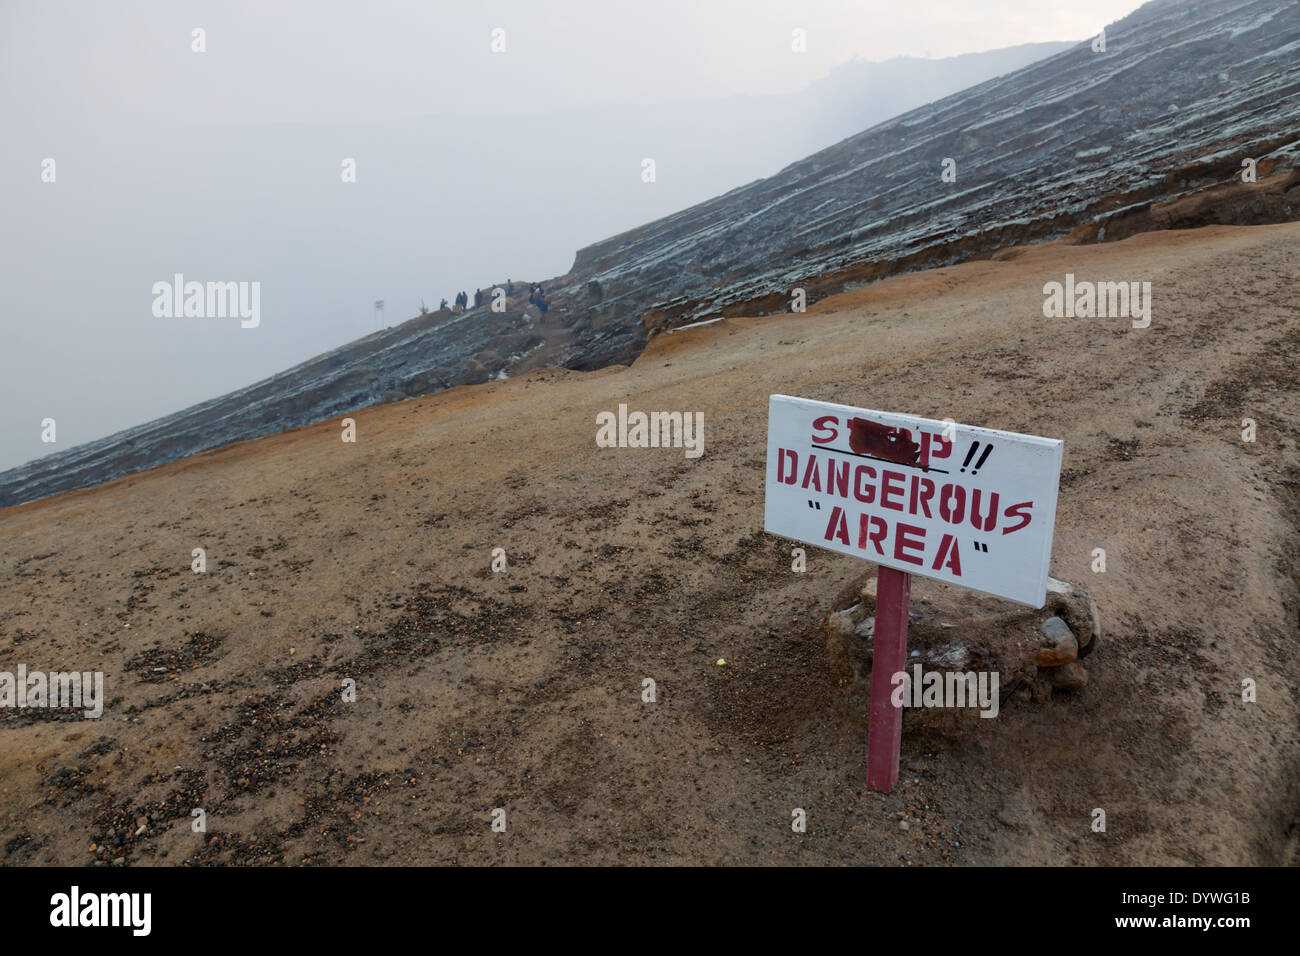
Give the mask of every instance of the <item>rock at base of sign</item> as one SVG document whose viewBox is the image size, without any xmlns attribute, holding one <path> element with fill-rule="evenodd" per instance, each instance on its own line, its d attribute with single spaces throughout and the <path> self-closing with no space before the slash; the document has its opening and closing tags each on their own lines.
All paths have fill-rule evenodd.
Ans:
<svg viewBox="0 0 1300 956">
<path fill-rule="evenodd" d="M 1075 691 L 1087 685 L 1087 672 L 1079 661 L 1097 648 L 1101 635 L 1100 617 L 1094 601 L 1085 591 L 1069 583 L 1049 578 L 1047 602 L 1040 610 L 1010 608 L 1006 602 L 927 578 L 913 578 L 912 584 L 907 669 L 910 674 L 919 663 L 923 674 L 933 671 L 967 673 L 997 673 L 999 705 L 1010 700 L 1049 701 L 1053 691 Z M 829 671 L 835 700 L 859 721 L 869 710 L 876 602 L 874 570 L 847 585 L 835 599 L 822 627 L 827 641 Z M 969 718 L 977 717 L 980 709 L 969 707 L 958 710 L 939 708 L 910 708 L 904 713 L 904 729 L 923 727 L 952 731 L 970 727 Z"/>
<path fill-rule="evenodd" d="M 1061 666 L 1043 669 L 1043 673 L 1053 688 L 1063 690 L 1075 690 L 1083 688 L 1087 683 L 1088 675 L 1082 664 L 1076 660 Z"/>
<path fill-rule="evenodd" d="M 1079 653 L 1079 644 L 1073 633 L 1063 619 L 1053 615 L 1041 624 L 1042 643 L 1035 657 L 1035 663 L 1042 668 L 1057 668 L 1075 661 Z"/>
<path fill-rule="evenodd" d="M 1090 594 L 1070 583 L 1049 577 L 1047 583 L 1048 599 L 1046 607 L 1051 608 L 1060 616 L 1079 642 L 1078 658 L 1082 659 L 1096 649 L 1101 639 L 1101 623 L 1098 609 Z"/>
</svg>

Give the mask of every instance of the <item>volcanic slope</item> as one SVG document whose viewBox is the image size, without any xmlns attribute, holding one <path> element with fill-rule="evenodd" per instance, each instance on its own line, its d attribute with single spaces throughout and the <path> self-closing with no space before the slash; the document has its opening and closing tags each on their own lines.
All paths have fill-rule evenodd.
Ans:
<svg viewBox="0 0 1300 956">
<path fill-rule="evenodd" d="M 1089 42 L 872 127 L 773 175 L 578 251 L 570 273 L 543 282 L 552 304 L 545 325 L 520 289 L 505 312 L 434 313 L 335 350 L 252 386 L 135 428 L 0 473 L 0 507 L 81 488 L 204 450 L 328 418 L 342 410 L 522 373 L 543 365 L 587 370 L 632 360 L 654 332 L 721 314 L 735 316 L 787 311 L 795 287 L 815 300 L 892 275 L 993 255 L 1010 246 L 1071 235 L 1083 241 L 1110 241 L 1151 229 L 1290 221 L 1300 217 L 1300 4 L 1292 0 L 1154 0 L 1106 29 L 1106 49 L 1096 53 Z M 1258 182 L 1241 182 L 1245 159 L 1255 162 Z M 956 180 L 943 181 L 944 160 L 952 160 Z"/>
<path fill-rule="evenodd" d="M 633 365 L 587 373 L 547 370 L 356 412 L 357 443 L 342 443 L 339 419 L 208 452 L 99 487 L 0 511 L 0 670 L 103 670 L 108 703 L 99 722 L 43 709 L 5 710 L 0 721 L 0 862 L 77 864 L 638 862 L 1267 864 L 1295 862 L 1300 655 L 1297 651 L 1300 385 L 1295 367 L 1300 224 L 1155 232 L 1104 245 L 1042 244 L 981 261 L 905 276 L 823 300 L 805 314 L 731 320 L 655 338 Z M 998 716 L 942 736 L 925 730 L 903 737 L 903 781 L 888 797 L 864 789 L 865 720 L 832 708 L 820 619 L 836 594 L 869 566 L 810 547 L 807 573 L 791 572 L 791 544 L 762 534 L 766 399 L 775 391 L 1064 438 L 1066 455 L 1051 572 L 1094 593 L 1106 628 L 1085 689 L 1040 703 L 1011 697 Z M 1149 329 L 1116 319 L 1044 319 L 1042 287 L 1065 276 L 1151 281 L 1155 305 Z M 706 453 L 595 447 L 595 417 L 618 407 L 703 412 Z M 807 833 L 791 832 L 792 809 L 807 811 Z M 206 574 L 191 571 L 192 550 L 206 549 Z M 207 833 L 191 831 L 192 809 L 206 811 Z M 507 832 L 491 831 L 493 809 L 505 809 Z M 1091 572 L 1095 548 L 1106 549 L 1106 572 Z M 1107 811 L 1106 833 L 1090 830 L 1097 807 Z M 642 702 L 644 679 L 656 681 L 656 703 Z M 1256 422 L 1257 441 L 1242 441 L 1244 418 Z M 1244 679 L 1257 685 L 1257 701 L 1242 702 Z M 491 572 L 496 547 L 508 566 Z"/>
</svg>

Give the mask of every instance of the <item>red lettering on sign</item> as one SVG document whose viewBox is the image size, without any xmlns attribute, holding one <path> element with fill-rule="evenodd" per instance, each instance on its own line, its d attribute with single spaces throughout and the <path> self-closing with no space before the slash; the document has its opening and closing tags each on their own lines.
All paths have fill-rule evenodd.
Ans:
<svg viewBox="0 0 1300 956">
<path fill-rule="evenodd" d="M 838 462 L 832 458 L 827 463 L 827 492 L 847 499 L 849 492 L 848 488 L 849 482 L 850 462 Z M 842 464 L 842 469 L 838 467 Z"/>
<path fill-rule="evenodd" d="M 1016 504 L 1008 507 L 1004 513 L 1004 517 L 1021 519 L 1020 523 L 1012 526 L 1004 527 L 1002 531 L 1004 535 L 1020 529 L 1024 527 L 1030 523 L 1031 517 L 1026 510 L 1032 508 L 1034 502 L 1030 501 Z"/>
<path fill-rule="evenodd" d="M 820 444 L 825 444 L 834 441 L 838 436 L 838 429 L 834 427 L 837 423 L 836 416 L 826 415 L 819 417 L 813 421 L 812 426 L 814 430 L 813 442 Z M 819 437 L 816 433 L 819 431 L 827 432 L 826 437 Z"/>
<path fill-rule="evenodd" d="M 919 463 L 923 468 L 927 468 L 933 459 L 946 458 L 951 454 L 952 442 L 945 439 L 940 435 L 927 432 L 921 432 L 921 447 Z"/>
<path fill-rule="evenodd" d="M 918 505 L 926 518 L 932 518 L 929 506 L 929 502 L 935 491 L 935 485 L 933 481 L 927 478 L 919 478 L 913 476 L 911 490 L 909 512 L 914 515 L 918 514 Z M 921 494 L 917 495 L 919 490 Z"/>
<path fill-rule="evenodd" d="M 878 554 L 884 555 L 885 551 L 881 543 L 888 533 L 888 526 L 885 520 L 877 516 L 870 515 L 863 513 L 860 518 L 860 522 L 858 548 L 865 550 L 868 542 L 874 545 Z"/>
<path fill-rule="evenodd" d="M 904 488 L 903 487 L 904 475 L 893 471 L 886 470 L 882 472 L 881 491 L 881 506 L 887 508 L 900 511 L 905 510 L 900 499 L 897 503 L 891 503 L 891 495 L 902 496 Z M 896 481 L 898 486 L 893 486 Z"/>
<path fill-rule="evenodd" d="M 998 493 L 992 492 L 989 496 L 989 508 L 987 516 L 980 518 L 981 489 L 972 489 L 970 518 L 972 525 L 978 530 L 989 532 L 993 530 L 997 521 L 997 511 L 999 499 Z"/>
<path fill-rule="evenodd" d="M 835 506 L 830 516 L 825 535 L 826 540 L 836 539 L 846 546 L 850 545 L 850 540 L 847 529 L 847 522 L 843 511 L 839 506 Z"/>
<path fill-rule="evenodd" d="M 960 524 L 964 516 L 965 510 L 965 490 L 962 486 L 949 483 L 943 486 L 940 496 L 940 515 L 943 520 L 953 524 Z M 955 499 L 955 505 L 950 503 L 950 499 Z"/>
<path fill-rule="evenodd" d="M 778 453 L 778 481 L 788 484 L 795 484 L 797 480 L 798 456 L 797 452 L 781 448 Z M 785 477 L 785 465 L 788 457 L 790 465 L 789 477 Z"/>
<path fill-rule="evenodd" d="M 957 576 L 961 576 L 961 570 L 957 540 L 953 535 L 945 533 L 941 540 L 932 569 L 937 570 L 945 565 L 944 557 L 949 557 L 946 566 Z"/>
<path fill-rule="evenodd" d="M 905 549 L 924 550 L 924 542 L 925 528 L 899 523 L 895 539 L 894 554 L 895 559 L 918 565 L 923 565 L 923 557 L 915 556 L 905 553 Z M 920 537 L 909 537 L 917 535 Z"/>
<path fill-rule="evenodd" d="M 811 480 L 813 489 L 820 492 L 822 490 L 820 476 L 816 469 L 816 459 L 815 455 L 809 455 L 809 459 L 805 471 L 804 477 L 801 486 L 805 489 L 809 489 Z"/>
<path fill-rule="evenodd" d="M 870 466 L 861 465 L 855 468 L 854 475 L 855 486 L 854 495 L 858 500 L 866 504 L 871 504 L 875 498 L 875 489 L 876 471 Z M 864 487 L 863 480 L 865 476 L 870 482 Z"/>
</svg>

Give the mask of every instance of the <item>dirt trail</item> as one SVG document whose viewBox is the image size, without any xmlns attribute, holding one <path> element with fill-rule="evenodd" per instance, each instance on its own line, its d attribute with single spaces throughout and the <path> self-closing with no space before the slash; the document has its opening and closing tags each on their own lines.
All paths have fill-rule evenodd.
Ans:
<svg viewBox="0 0 1300 956">
<path fill-rule="evenodd" d="M 212 452 L 91 490 L 0 512 L 0 668 L 103 670 L 108 707 L 99 723 L 46 710 L 0 711 L 0 863 L 643 863 L 1295 863 L 1300 753 L 1297 549 L 1300 405 L 1298 288 L 1300 224 L 1151 234 L 1103 246 L 1044 245 L 882 283 L 817 303 L 808 314 L 728 321 L 655 339 L 634 366 L 585 374 L 550 370 L 355 413 L 357 444 L 341 443 L 338 420 Z M 887 797 L 864 790 L 865 725 L 831 709 L 820 616 L 863 563 L 810 549 L 807 574 L 790 572 L 790 545 L 761 533 L 767 395 L 776 391 L 1062 438 L 1067 442 L 1052 573 L 1091 589 L 1107 627 L 1086 690 L 1042 704 L 1017 703 L 957 736 L 906 735 L 902 785 Z M 1070 272 L 1082 279 L 1151 281 L 1155 315 L 1144 331 L 1121 319 L 1043 319 L 1043 285 Z M 595 416 L 624 402 L 632 409 L 704 412 L 705 455 L 689 460 L 680 449 L 596 449 Z M 190 572 L 192 548 L 206 548 L 207 574 Z M 791 833 L 791 809 L 807 810 L 808 833 Z M 1258 683 L 1258 703 L 1241 702 L 1242 678 Z M 1095 807 L 1107 810 L 1107 833 L 1089 830 Z M 1257 421 L 1258 441 L 1241 441 L 1242 418 Z M 495 807 L 506 809 L 507 833 L 490 830 Z M 206 811 L 207 833 L 191 832 L 194 807 Z M 1106 549 L 1106 573 L 1089 570 L 1096 547 Z M 641 702 L 645 677 L 656 681 L 657 703 Z M 356 703 L 341 701 L 343 679 L 356 680 Z M 490 572 L 498 546 L 509 567 Z"/>
</svg>

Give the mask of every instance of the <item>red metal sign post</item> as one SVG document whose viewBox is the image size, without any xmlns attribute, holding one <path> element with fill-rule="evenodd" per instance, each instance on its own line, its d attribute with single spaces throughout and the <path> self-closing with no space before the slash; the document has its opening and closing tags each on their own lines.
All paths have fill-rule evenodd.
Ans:
<svg viewBox="0 0 1300 956">
<path fill-rule="evenodd" d="M 873 640 L 873 655 L 868 742 L 867 785 L 872 789 L 889 793 L 898 781 L 903 709 L 893 703 L 894 675 L 905 672 L 909 618 L 911 574 L 885 566 L 878 566 L 876 612 Z"/>
</svg>

